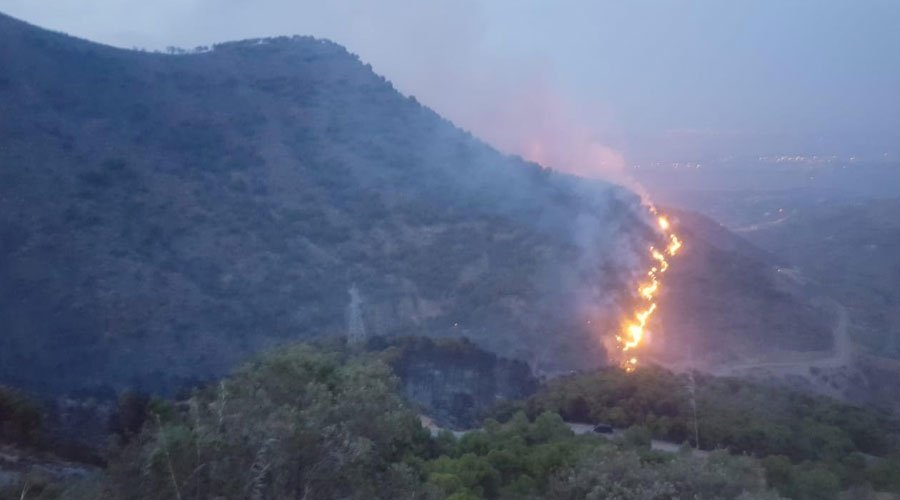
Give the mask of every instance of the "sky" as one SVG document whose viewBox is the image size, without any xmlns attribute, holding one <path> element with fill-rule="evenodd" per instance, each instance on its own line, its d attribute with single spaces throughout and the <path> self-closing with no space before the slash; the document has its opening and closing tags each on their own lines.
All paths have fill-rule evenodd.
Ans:
<svg viewBox="0 0 900 500">
<path fill-rule="evenodd" d="M 832 155 L 900 159 L 900 0 L 716 0 L 652 1 L 542 0 L 367 1 L 245 0 L 0 0 L 1 12 L 53 30 L 124 48 L 162 49 L 168 46 L 191 47 L 244 38 L 299 34 L 327 38 L 344 45 L 399 88 L 505 152 L 518 154 L 557 169 L 599 177 L 650 162 L 718 162 L 726 159 L 781 155 Z"/>
</svg>

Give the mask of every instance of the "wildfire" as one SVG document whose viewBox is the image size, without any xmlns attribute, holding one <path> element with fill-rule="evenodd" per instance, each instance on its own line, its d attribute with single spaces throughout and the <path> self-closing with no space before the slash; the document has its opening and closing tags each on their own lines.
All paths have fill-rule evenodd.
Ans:
<svg viewBox="0 0 900 500">
<path fill-rule="evenodd" d="M 645 336 L 647 323 L 657 308 L 656 298 L 660 289 L 662 275 L 670 267 L 667 257 L 675 257 L 684 244 L 671 230 L 671 224 L 666 216 L 659 214 L 654 207 L 650 207 L 651 213 L 655 216 L 659 230 L 665 235 L 668 242 L 665 248 L 661 250 L 653 246 L 648 247 L 653 263 L 644 280 L 639 283 L 637 290 L 641 303 L 634 312 L 631 318 L 625 321 L 620 332 L 616 337 L 617 344 L 622 352 L 631 354 L 624 359 L 621 364 L 624 369 L 629 372 L 633 371 L 639 362 L 637 357 L 629 352 L 638 348 Z"/>
</svg>

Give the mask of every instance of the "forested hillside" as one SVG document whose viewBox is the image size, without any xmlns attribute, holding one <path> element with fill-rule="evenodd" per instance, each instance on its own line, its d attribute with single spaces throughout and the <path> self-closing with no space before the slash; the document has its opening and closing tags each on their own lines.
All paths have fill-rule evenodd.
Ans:
<svg viewBox="0 0 900 500">
<path fill-rule="evenodd" d="M 0 347 L 0 380 L 14 385 L 56 391 L 138 388 L 171 392 L 191 381 L 221 374 L 249 354 L 292 339 L 346 335 L 358 340 L 374 335 L 464 336 L 492 351 L 529 362 L 538 372 L 552 374 L 605 364 L 602 338 L 610 336 L 633 293 L 633 277 L 645 267 L 646 247 L 655 237 L 636 196 L 621 187 L 559 174 L 517 158 L 504 156 L 409 98 L 339 45 L 303 36 L 229 43 L 196 53 L 173 55 L 119 50 L 42 30 L 0 15 Z M 799 291 L 783 287 L 763 258 L 746 258 L 727 245 L 699 237 L 688 243 L 678 285 L 692 292 L 665 313 L 672 321 L 671 339 L 687 338 L 727 360 L 733 347 L 760 351 L 788 327 L 804 333 L 797 347 L 816 348 L 831 341 L 826 323 Z M 737 281 L 705 273 L 710 263 L 715 271 L 737 269 Z"/>
<path fill-rule="evenodd" d="M 629 241 L 650 238 L 633 194 L 607 184 L 575 180 L 499 154 L 399 92 L 337 44 L 308 38 L 286 38 L 225 44 L 205 53 L 177 56 L 120 51 L 40 30 L 0 17 L 0 169 L 1 295 L 3 378 L 24 384 L 68 388 L 119 381 L 170 389 L 184 379 L 218 373 L 259 348 L 293 338 L 349 333 L 349 314 L 360 314 L 358 336 L 427 332 L 432 335 L 468 336 L 495 350 L 528 358 L 530 345 L 544 344 L 557 354 L 545 363 L 602 363 L 603 349 L 589 338 L 579 308 L 594 300 L 607 306 L 619 299 L 634 260 Z M 356 312 L 351 311 L 351 290 L 357 295 Z"/>
</svg>

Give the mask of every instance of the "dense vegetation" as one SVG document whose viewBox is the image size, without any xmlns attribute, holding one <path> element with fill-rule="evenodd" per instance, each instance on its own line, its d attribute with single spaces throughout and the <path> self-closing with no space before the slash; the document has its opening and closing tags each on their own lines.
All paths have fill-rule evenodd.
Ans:
<svg viewBox="0 0 900 500">
<path fill-rule="evenodd" d="M 695 435 L 699 437 L 699 448 L 706 450 L 723 449 L 733 453 L 748 454 L 761 459 L 770 484 L 792 498 L 818 498 L 851 487 L 869 484 L 880 490 L 900 491 L 900 427 L 896 421 L 876 412 L 845 404 L 826 398 L 731 378 L 719 378 L 698 374 L 675 374 L 659 367 L 647 367 L 629 375 L 615 369 L 553 380 L 527 402 L 506 405 L 497 411 L 500 416 L 522 409 L 532 416 L 548 411 L 557 412 L 569 421 L 605 422 L 620 428 L 635 427 L 644 429 L 655 438 L 697 446 Z"/>
<path fill-rule="evenodd" d="M 766 488 L 761 465 L 754 460 L 718 452 L 705 457 L 689 453 L 665 454 L 651 451 L 647 439 L 636 434 L 615 442 L 594 435 L 576 436 L 556 413 L 546 412 L 531 420 L 521 411 L 504 423 L 488 420 L 482 429 L 457 437 L 445 430 L 433 437 L 419 422 L 419 417 L 398 394 L 396 378 L 380 356 L 299 345 L 249 363 L 219 383 L 195 391 L 191 397 L 173 404 L 128 398 L 122 404 L 129 409 L 105 474 L 66 485 L 33 485 L 29 498 L 112 499 L 232 498 L 419 498 L 423 499 L 532 498 L 576 499 L 631 498 L 775 498 Z M 5 490 L 5 498 L 18 498 L 22 485 Z M 135 433 L 135 408 L 144 422 Z"/>
</svg>

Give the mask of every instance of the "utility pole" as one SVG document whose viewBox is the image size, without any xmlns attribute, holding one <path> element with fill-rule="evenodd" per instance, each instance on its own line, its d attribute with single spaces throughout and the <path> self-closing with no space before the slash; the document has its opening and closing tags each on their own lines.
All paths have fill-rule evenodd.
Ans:
<svg viewBox="0 0 900 500">
<path fill-rule="evenodd" d="M 366 333 L 362 310 L 363 301 L 358 288 L 354 282 L 348 291 L 350 298 L 350 302 L 347 308 L 348 312 L 347 316 L 348 324 L 347 328 L 348 332 L 348 340 L 351 345 L 359 345 L 363 344 L 366 338 Z"/>
<path fill-rule="evenodd" d="M 689 344 L 689 359 L 688 388 L 693 417 L 693 422 L 695 442 L 695 449 L 700 450 L 699 433 L 699 427 L 697 411 L 696 396 L 696 385 L 694 375 L 693 346 Z"/>
</svg>

